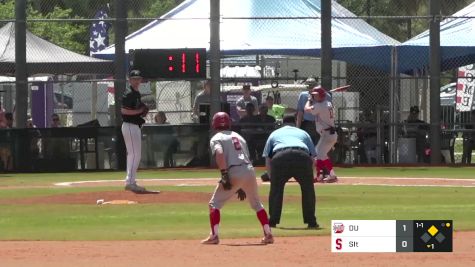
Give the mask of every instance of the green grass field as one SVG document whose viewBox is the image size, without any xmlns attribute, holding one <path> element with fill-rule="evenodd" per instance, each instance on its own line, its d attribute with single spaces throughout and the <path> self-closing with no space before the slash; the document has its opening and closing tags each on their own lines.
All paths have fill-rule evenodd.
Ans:
<svg viewBox="0 0 475 267">
<path fill-rule="evenodd" d="M 154 204 L 98 206 L 94 205 L 46 204 L 27 205 L 23 204 L 0 204 L 0 240 L 142 240 L 165 239 L 199 239 L 205 237 L 209 231 L 207 202 L 201 203 L 162 203 Z M 306 230 L 302 220 L 300 200 L 300 190 L 298 186 L 286 186 L 285 196 L 293 196 L 290 201 L 285 202 L 280 227 L 273 232 L 278 236 L 328 235 L 330 231 L 330 220 L 335 219 L 453 219 L 455 230 L 475 230 L 475 188 L 449 187 L 400 187 L 339 185 L 341 186 L 317 186 L 317 218 L 322 228 L 321 230 Z M 24 199 L 29 197 L 82 192 L 124 190 L 120 187 L 58 188 L 42 187 L 57 182 L 88 180 L 120 180 L 124 177 L 124 172 L 104 172 L 98 173 L 24 174 L 0 174 L 0 200 Z M 340 176 L 363 176 L 474 178 L 475 168 L 340 168 L 336 170 Z M 261 236 L 261 230 L 254 213 L 246 203 L 230 202 L 222 209 L 221 236 L 225 238 Z M 214 170 L 177 170 L 173 171 L 139 171 L 139 179 L 160 178 L 202 178 L 217 177 L 218 172 Z M 167 186 L 158 188 L 163 191 L 212 192 L 213 186 L 176 187 Z M 268 185 L 264 185 L 259 188 L 261 197 L 267 209 Z"/>
</svg>

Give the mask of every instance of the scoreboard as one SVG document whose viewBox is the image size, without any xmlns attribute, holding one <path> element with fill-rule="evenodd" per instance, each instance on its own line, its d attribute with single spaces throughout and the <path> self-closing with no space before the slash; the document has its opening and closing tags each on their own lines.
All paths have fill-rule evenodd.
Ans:
<svg viewBox="0 0 475 267">
<path fill-rule="evenodd" d="M 336 253 L 345 252 L 452 252 L 453 236 L 453 224 L 452 220 L 332 220 L 332 227 L 331 250 Z"/>
</svg>

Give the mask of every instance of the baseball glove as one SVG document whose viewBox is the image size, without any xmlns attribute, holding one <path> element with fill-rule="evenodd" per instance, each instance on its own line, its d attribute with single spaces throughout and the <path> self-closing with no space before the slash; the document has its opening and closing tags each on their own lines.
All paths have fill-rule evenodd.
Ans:
<svg viewBox="0 0 475 267">
<path fill-rule="evenodd" d="M 240 189 L 237 192 L 236 190 L 237 198 L 241 201 L 242 201 L 246 199 L 246 194 L 244 190 Z"/>
<path fill-rule="evenodd" d="M 267 182 L 270 181 L 270 178 L 267 172 L 266 172 L 261 175 L 261 179 L 263 182 Z"/>
<path fill-rule="evenodd" d="M 145 117 L 148 113 L 149 112 L 149 108 L 144 104 L 142 103 L 141 107 L 143 107 L 143 111 L 140 115 L 141 117 Z"/>
<path fill-rule="evenodd" d="M 225 191 L 226 190 L 230 190 L 232 188 L 232 184 L 231 184 L 229 175 L 227 171 L 225 170 L 221 170 L 221 180 L 218 182 L 221 183 Z"/>
</svg>

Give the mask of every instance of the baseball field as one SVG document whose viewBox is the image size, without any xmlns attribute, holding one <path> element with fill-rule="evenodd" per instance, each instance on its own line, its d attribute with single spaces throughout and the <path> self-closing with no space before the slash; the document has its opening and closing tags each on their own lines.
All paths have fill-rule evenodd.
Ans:
<svg viewBox="0 0 475 267">
<path fill-rule="evenodd" d="M 198 242 L 209 234 L 209 227 L 207 203 L 220 176 L 217 170 L 143 170 L 139 172 L 139 183 L 153 190 L 160 190 L 161 194 L 147 194 L 137 195 L 123 190 L 123 172 L 12 174 L 0 174 L 0 266 L 216 266 L 352 266 L 447 266 L 475 266 L 475 168 L 428 167 L 424 168 L 336 168 L 340 181 L 335 184 L 316 184 L 317 219 L 321 229 L 308 230 L 302 220 L 300 189 L 296 182 L 290 181 L 286 187 L 281 223 L 274 229 L 275 245 L 259 245 L 262 234 L 259 222 L 247 203 L 234 199 L 226 204 L 221 213 L 220 245 L 202 245 Z M 419 220 L 442 219 L 454 220 L 454 253 L 359 253 L 335 254 L 330 252 L 331 219 Z M 270 184 L 259 181 L 260 196 L 266 208 Z M 105 204 L 97 205 L 97 200 L 103 200 Z M 256 169 L 259 176 L 264 169 Z"/>
</svg>

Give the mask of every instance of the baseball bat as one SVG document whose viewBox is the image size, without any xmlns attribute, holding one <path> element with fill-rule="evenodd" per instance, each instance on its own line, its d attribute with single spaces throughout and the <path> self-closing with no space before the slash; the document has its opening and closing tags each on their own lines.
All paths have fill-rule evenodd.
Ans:
<svg viewBox="0 0 475 267">
<path fill-rule="evenodd" d="M 346 85 L 344 86 L 338 87 L 330 90 L 329 92 L 337 92 L 344 91 L 350 87 L 352 86 L 350 85 Z"/>
</svg>

